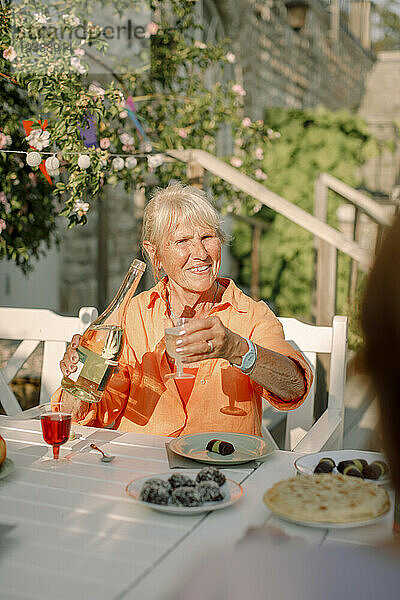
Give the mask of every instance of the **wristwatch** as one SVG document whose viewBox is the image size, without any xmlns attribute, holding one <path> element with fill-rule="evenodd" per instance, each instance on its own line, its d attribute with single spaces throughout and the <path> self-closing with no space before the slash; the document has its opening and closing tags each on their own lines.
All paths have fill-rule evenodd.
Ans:
<svg viewBox="0 0 400 600">
<path fill-rule="evenodd" d="M 257 348 L 253 342 L 247 338 L 244 338 L 248 345 L 248 351 L 243 355 L 241 363 L 239 366 L 240 370 L 245 374 L 249 374 L 252 370 L 255 364 L 257 357 Z"/>
</svg>

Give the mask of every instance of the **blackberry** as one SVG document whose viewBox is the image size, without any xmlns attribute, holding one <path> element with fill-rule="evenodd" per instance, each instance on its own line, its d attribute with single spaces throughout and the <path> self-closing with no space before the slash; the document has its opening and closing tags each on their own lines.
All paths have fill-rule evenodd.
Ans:
<svg viewBox="0 0 400 600">
<path fill-rule="evenodd" d="M 194 487 L 182 486 L 174 489 L 172 493 L 172 501 L 175 505 L 180 506 L 191 507 L 200 506 L 202 503 L 198 490 Z"/>
<path fill-rule="evenodd" d="M 165 487 L 157 484 L 151 483 L 150 484 L 146 482 L 143 487 L 140 493 L 140 499 L 145 502 L 162 505 L 166 505 L 169 503 L 170 495 L 170 491 Z"/>
<path fill-rule="evenodd" d="M 217 483 L 211 480 L 203 481 L 197 484 L 197 489 L 199 493 L 200 497 L 203 502 L 220 501 L 224 499 L 224 494 Z"/>
<path fill-rule="evenodd" d="M 214 467 L 205 467 L 196 475 L 196 482 L 207 481 L 215 481 L 220 487 L 224 484 L 226 480 L 225 475 L 218 469 Z"/>
<path fill-rule="evenodd" d="M 168 480 L 173 490 L 174 489 L 180 487 L 193 487 L 196 485 L 194 481 L 188 476 L 184 474 L 180 473 L 176 473 L 176 474 L 171 475 Z"/>
</svg>

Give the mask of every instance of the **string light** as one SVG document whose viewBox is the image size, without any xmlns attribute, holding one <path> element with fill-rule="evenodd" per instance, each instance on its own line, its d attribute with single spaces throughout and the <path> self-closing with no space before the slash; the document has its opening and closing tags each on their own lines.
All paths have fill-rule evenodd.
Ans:
<svg viewBox="0 0 400 600">
<path fill-rule="evenodd" d="M 131 169 L 135 168 L 137 164 L 137 160 L 135 156 L 130 156 L 125 159 L 125 164 L 126 168 Z"/>
<path fill-rule="evenodd" d="M 147 158 L 148 164 L 150 168 L 156 168 L 164 163 L 164 158 L 169 155 L 166 153 L 160 153 L 154 154 L 144 151 L 127 154 L 107 153 L 108 158 L 113 158 L 112 167 L 115 170 L 120 170 L 124 168 L 132 169 L 136 167 L 138 163 L 138 158 Z M 9 153 L 22 154 L 26 155 L 26 161 L 29 166 L 36 167 L 40 165 L 42 161 L 42 156 L 48 156 L 45 162 L 46 169 L 49 174 L 59 174 L 60 162 L 54 151 L 43 151 L 39 152 L 35 150 L 26 151 L 20 150 L 12 150 L 0 149 L 0 152 Z M 91 162 L 90 156 L 81 152 L 57 151 L 58 156 L 78 156 L 78 164 L 82 169 L 86 169 L 90 166 Z M 107 166 L 107 159 L 103 156 L 100 160 L 103 167 Z"/>
<path fill-rule="evenodd" d="M 26 161 L 28 165 L 32 167 L 36 167 L 40 165 L 42 161 L 42 159 L 40 153 L 35 151 L 31 151 L 26 153 Z"/>
<path fill-rule="evenodd" d="M 112 164 L 112 168 L 116 171 L 122 170 L 124 168 L 125 164 L 125 162 L 123 158 L 121 157 L 117 157 L 113 159 Z"/>
<path fill-rule="evenodd" d="M 156 168 L 162 164 L 163 162 L 163 158 L 161 154 L 156 154 L 154 155 L 149 155 L 147 159 L 148 161 L 148 166 L 151 168 Z"/>
<path fill-rule="evenodd" d="M 88 169 L 91 163 L 89 155 L 85 154 L 81 154 L 78 159 L 78 166 L 82 169 Z"/>
<path fill-rule="evenodd" d="M 53 155 L 47 158 L 45 162 L 45 165 L 48 172 L 57 170 L 59 168 L 60 164 L 60 163 L 57 157 L 53 154 Z"/>
<path fill-rule="evenodd" d="M 108 156 L 113 157 L 128 157 L 132 156 L 137 157 L 147 157 L 152 154 L 150 153 L 152 152 L 141 151 L 133 153 L 112 153 L 108 152 Z M 19 150 L 12 150 L 0 149 L 0 152 L 9 153 L 27 154 L 33 151 Z M 55 152 L 59 155 L 71 156 L 74 155 L 81 155 L 83 152 L 58 151 Z M 41 151 L 40 154 L 45 155 L 53 156 L 55 154 L 54 150 L 52 151 Z M 163 156 L 168 156 L 168 152 L 163 152 L 159 154 Z"/>
<path fill-rule="evenodd" d="M 58 176 L 60 174 L 60 170 L 59 169 L 60 163 L 57 157 L 56 157 L 54 153 L 53 155 L 47 158 L 45 162 L 45 165 L 48 175 L 52 177 Z"/>
</svg>

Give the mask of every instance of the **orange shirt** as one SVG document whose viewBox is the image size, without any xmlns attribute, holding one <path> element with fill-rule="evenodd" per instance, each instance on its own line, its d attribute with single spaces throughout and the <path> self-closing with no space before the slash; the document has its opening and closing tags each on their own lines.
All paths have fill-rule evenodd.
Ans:
<svg viewBox="0 0 400 600">
<path fill-rule="evenodd" d="M 178 392 L 185 407 L 191 395 L 191 393 L 194 385 L 195 379 L 179 379 L 179 378 L 175 380 Z M 193 368 L 184 366 L 184 372 L 194 375 L 196 378 L 198 370 L 198 367 Z M 177 370 L 174 368 L 174 372 Z"/>
<path fill-rule="evenodd" d="M 88 405 L 88 412 L 79 422 L 85 425 L 101 427 L 113 425 L 115 429 L 170 436 L 207 431 L 227 431 L 261 435 L 262 396 L 279 410 L 291 410 L 301 405 L 310 388 L 312 380 L 311 370 L 305 358 L 284 339 L 282 325 L 264 302 L 256 302 L 247 296 L 229 279 L 218 279 L 224 290 L 221 300 L 213 306 L 210 315 L 218 315 L 224 325 L 241 336 L 247 337 L 257 344 L 291 358 L 302 368 L 306 384 L 306 393 L 296 401 L 288 401 L 275 395 L 254 382 L 238 368 L 223 359 L 211 359 L 200 362 L 190 395 L 186 402 L 182 401 L 175 380 L 165 379 L 165 375 L 171 371 L 165 352 L 164 328 L 173 326 L 168 315 L 166 299 L 166 277 L 151 289 L 136 296 L 132 299 L 126 322 L 126 339 L 118 370 L 112 377 L 100 403 Z M 220 410 L 227 406 L 241 409 L 239 415 L 230 415 Z M 59 400 L 62 391 L 58 390 L 53 396 L 53 402 Z"/>
</svg>

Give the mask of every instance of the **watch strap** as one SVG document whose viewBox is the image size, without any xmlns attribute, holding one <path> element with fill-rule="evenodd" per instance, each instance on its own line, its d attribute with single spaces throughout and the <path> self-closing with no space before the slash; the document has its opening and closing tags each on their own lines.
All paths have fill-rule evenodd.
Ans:
<svg viewBox="0 0 400 600">
<path fill-rule="evenodd" d="M 257 356 L 257 348 L 255 344 L 250 340 L 248 338 L 244 338 L 248 345 L 248 352 L 243 355 L 241 363 L 239 367 L 242 372 L 247 375 L 251 373 L 254 368 L 256 362 Z"/>
</svg>

